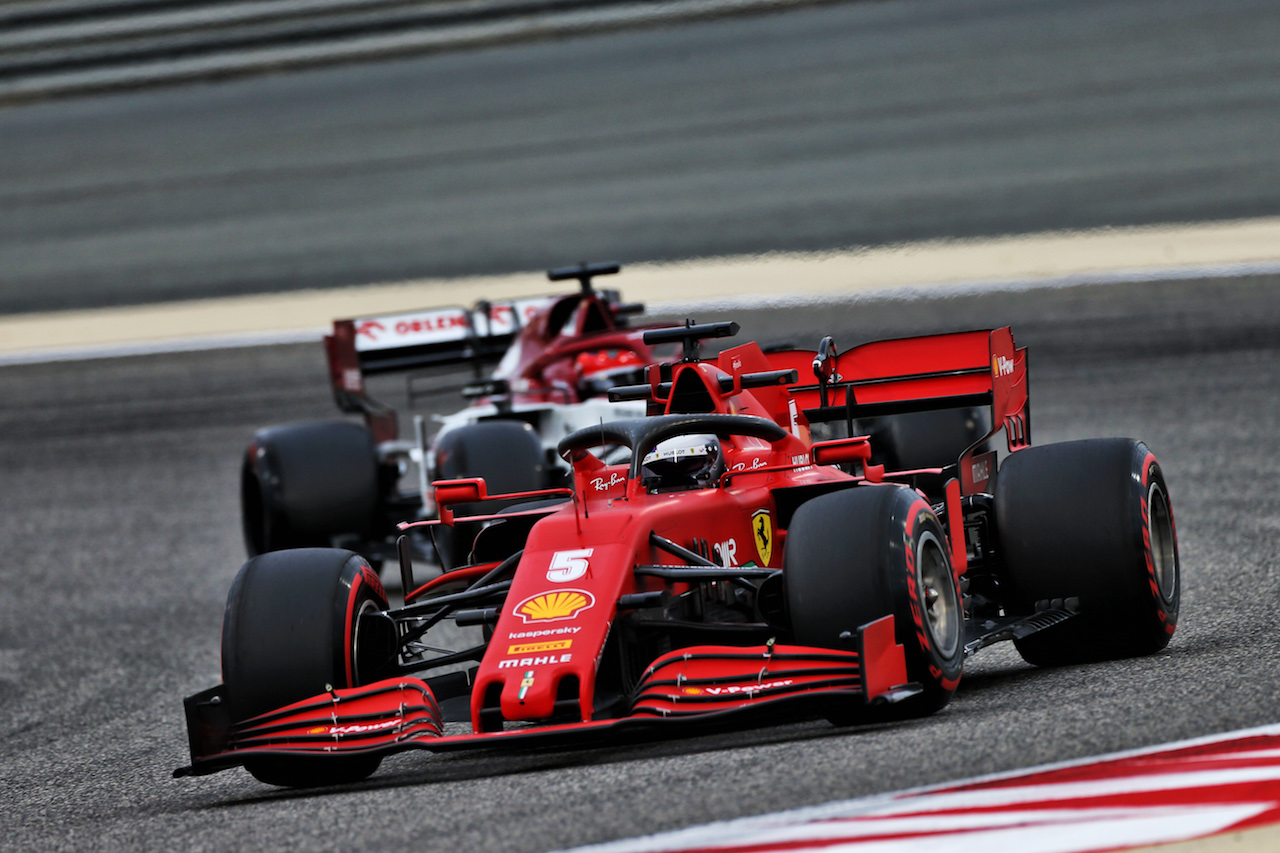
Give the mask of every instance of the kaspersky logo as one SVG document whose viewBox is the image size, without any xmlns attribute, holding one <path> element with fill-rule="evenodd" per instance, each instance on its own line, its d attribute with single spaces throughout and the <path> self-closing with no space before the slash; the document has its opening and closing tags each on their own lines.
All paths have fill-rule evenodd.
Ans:
<svg viewBox="0 0 1280 853">
<path fill-rule="evenodd" d="M 515 611 L 521 618 L 525 624 L 540 623 L 571 619 L 594 605 L 594 596 L 585 590 L 568 589 L 539 594 L 526 599 L 516 606 Z"/>
<path fill-rule="evenodd" d="M 1015 368 L 1015 362 L 1003 356 L 993 356 L 992 361 L 992 374 L 998 376 L 1005 376 L 1013 373 Z"/>
</svg>

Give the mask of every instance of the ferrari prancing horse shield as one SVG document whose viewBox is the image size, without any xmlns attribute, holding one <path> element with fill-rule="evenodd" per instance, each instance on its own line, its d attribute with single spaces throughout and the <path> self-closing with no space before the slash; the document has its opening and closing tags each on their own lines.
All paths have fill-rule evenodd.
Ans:
<svg viewBox="0 0 1280 853">
<path fill-rule="evenodd" d="M 774 536 L 774 532 L 771 519 L 771 512 L 767 509 L 760 509 L 753 514 L 751 523 L 753 536 L 761 566 L 769 566 Z"/>
</svg>

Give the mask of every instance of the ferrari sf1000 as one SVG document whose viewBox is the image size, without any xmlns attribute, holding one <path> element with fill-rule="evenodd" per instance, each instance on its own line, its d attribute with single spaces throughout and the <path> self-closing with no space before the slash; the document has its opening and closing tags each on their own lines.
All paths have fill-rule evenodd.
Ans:
<svg viewBox="0 0 1280 853">
<path fill-rule="evenodd" d="M 355 781 L 375 771 L 384 755 L 408 749 L 449 750 L 724 721 L 762 711 L 848 723 L 927 714 L 943 708 L 957 689 L 965 658 L 992 642 L 1012 640 L 1026 660 L 1047 666 L 1153 653 L 1166 645 L 1176 626 L 1180 591 L 1174 519 L 1161 467 L 1145 445 L 1132 439 L 1096 439 L 1031 447 L 1026 358 L 1007 328 L 876 342 L 839 353 L 829 337 L 815 350 L 764 351 L 754 342 L 732 347 L 712 361 L 697 357 L 701 339 L 735 334 L 735 323 L 645 331 L 647 345 L 680 344 L 683 358 L 647 367 L 644 382 L 613 388 L 612 399 L 642 403 L 647 416 L 604 422 L 571 432 L 557 446 L 573 473 L 566 486 L 492 495 L 483 477 L 436 481 L 437 519 L 402 523 L 405 533 L 470 526 L 469 563 L 419 584 L 406 538 L 399 541 L 403 602 L 392 607 L 376 572 L 353 551 L 321 548 L 262 553 L 243 566 L 229 593 L 222 635 L 222 684 L 185 700 L 193 764 L 176 772 L 194 776 L 242 765 L 263 782 L 293 786 Z M 990 431 L 932 466 L 890 472 L 873 460 L 877 449 L 856 427 L 865 420 L 976 406 L 989 414 Z"/>
</svg>

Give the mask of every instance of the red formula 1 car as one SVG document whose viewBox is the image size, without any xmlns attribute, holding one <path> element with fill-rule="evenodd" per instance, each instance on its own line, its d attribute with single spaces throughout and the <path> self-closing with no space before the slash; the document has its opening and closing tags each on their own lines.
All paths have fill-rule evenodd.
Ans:
<svg viewBox="0 0 1280 853">
<path fill-rule="evenodd" d="M 595 289 L 592 278 L 619 272 L 618 264 L 584 264 L 548 272 L 552 281 L 577 280 L 581 286 L 575 294 L 479 304 L 474 309 L 446 308 L 337 321 L 325 343 L 334 398 L 342 412 L 363 416 L 364 422 L 324 421 L 287 424 L 258 431 L 245 454 L 241 480 L 242 522 L 249 556 L 287 548 L 336 545 L 354 550 L 377 564 L 395 558 L 396 522 L 436 516 L 430 482 L 437 478 L 484 477 L 493 491 L 521 491 L 563 485 L 569 468 L 554 452 L 558 440 L 581 426 L 644 413 L 643 404 L 609 401 L 605 395 L 611 385 L 637 381 L 656 355 L 627 321 L 644 306 L 622 302 L 616 291 Z M 416 415 L 412 437 L 402 437 L 397 411 L 370 394 L 368 378 L 394 374 L 407 374 L 408 402 L 439 388 L 441 372 L 469 368 L 474 372 L 459 388 L 470 404 L 443 419 L 429 437 L 426 419 Z M 453 567 L 466 560 L 470 540 L 449 528 L 431 541 L 417 536 L 412 539 L 416 555 Z"/>
<path fill-rule="evenodd" d="M 968 655 L 997 640 L 1013 640 L 1027 661 L 1049 665 L 1152 653 L 1166 645 L 1179 615 L 1179 568 L 1171 504 L 1157 459 L 1137 440 L 1100 439 L 1030 447 L 1026 357 L 1007 328 L 870 343 L 839 354 L 829 337 L 815 351 L 764 352 L 752 342 L 699 361 L 699 339 L 736 333 L 732 323 L 647 331 L 649 344 L 681 343 L 681 360 L 649 367 L 646 383 L 613 389 L 613 398 L 642 401 L 651 414 L 580 429 L 558 443 L 574 474 L 568 487 L 503 495 L 505 510 L 486 513 L 487 484 L 477 477 L 435 483 L 440 519 L 403 526 L 455 526 L 458 507 L 478 508 L 472 564 L 417 584 L 407 549 L 400 560 L 405 602 L 393 608 L 369 563 L 349 550 L 309 549 L 262 554 L 244 565 L 229 594 L 222 639 L 223 684 L 185 700 L 193 764 L 179 775 L 202 775 L 240 764 L 268 784 L 309 785 L 357 780 L 373 772 L 385 754 L 408 749 L 447 750 L 723 720 L 762 711 L 824 716 L 839 724 L 932 713 L 950 701 Z M 889 472 L 873 462 L 871 441 L 853 429 L 862 419 L 978 405 L 987 410 L 1000 453 L 979 440 L 939 467 Z M 601 448 L 629 451 L 621 463 Z"/>
</svg>

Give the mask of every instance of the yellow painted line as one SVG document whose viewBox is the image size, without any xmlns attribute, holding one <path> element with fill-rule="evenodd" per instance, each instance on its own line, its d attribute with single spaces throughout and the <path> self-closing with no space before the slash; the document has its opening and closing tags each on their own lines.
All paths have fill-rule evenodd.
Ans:
<svg viewBox="0 0 1280 853">
<path fill-rule="evenodd" d="M 970 240 L 939 240 L 827 253 L 786 253 L 629 265 L 615 281 L 628 299 L 656 303 L 746 301 L 787 295 L 820 299 L 843 299 L 885 290 L 971 286 L 1026 285 L 1091 275 L 1128 274 L 1159 277 L 1162 273 L 1239 265 L 1280 265 L 1280 217 L 1258 219 L 1022 235 Z M 91 310 L 0 316 L 0 353 L 10 357 L 55 352 L 76 353 L 135 345 L 161 349 L 314 338 L 335 319 L 541 294 L 555 289 L 539 271 L 516 274 L 421 280 L 343 288 Z"/>
</svg>

